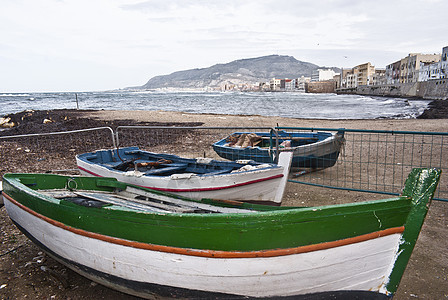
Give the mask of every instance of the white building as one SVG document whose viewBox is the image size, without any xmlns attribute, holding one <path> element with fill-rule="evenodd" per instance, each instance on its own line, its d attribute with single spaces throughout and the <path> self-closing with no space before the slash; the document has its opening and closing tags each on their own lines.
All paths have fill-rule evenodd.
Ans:
<svg viewBox="0 0 448 300">
<path fill-rule="evenodd" d="M 386 69 L 382 69 L 378 68 L 379 69 L 375 69 L 375 71 L 372 77 L 371 85 L 385 85 L 387 81 L 386 76 Z"/>
<path fill-rule="evenodd" d="M 284 89 L 287 91 L 293 91 L 295 88 L 295 81 L 294 81 L 291 79 L 285 79 L 285 85 Z"/>
<path fill-rule="evenodd" d="M 442 78 L 441 75 L 441 62 L 436 62 L 438 63 L 430 63 L 432 64 L 425 63 L 421 63 L 420 69 L 419 72 L 419 76 L 418 81 L 422 81 L 435 80 Z"/>
<path fill-rule="evenodd" d="M 441 72 L 440 74 L 441 78 L 448 78 L 448 46 L 447 46 L 442 49 L 441 62 Z"/>
<path fill-rule="evenodd" d="M 305 87 L 306 83 L 310 82 L 311 80 L 311 78 L 309 77 L 302 76 L 299 78 L 295 79 L 296 83 L 295 84 L 296 89 L 299 91 L 305 92 Z"/>
<path fill-rule="evenodd" d="M 400 83 L 401 65 L 401 60 L 399 60 L 395 62 L 386 66 L 385 76 L 386 78 L 386 84 L 396 84 Z"/>
<path fill-rule="evenodd" d="M 346 75 L 345 82 L 345 87 L 350 88 L 354 88 L 358 86 L 358 73 L 349 73 Z"/>
<path fill-rule="evenodd" d="M 280 90 L 281 86 L 281 79 L 272 78 L 270 81 L 270 90 L 272 91 L 276 91 Z"/>
<path fill-rule="evenodd" d="M 418 81 L 422 81 L 435 80 L 441 79 L 448 78 L 448 69 L 447 71 L 448 65 L 448 46 L 443 48 L 441 56 L 439 61 L 435 62 L 421 62 L 419 71 L 418 76 Z"/>
<path fill-rule="evenodd" d="M 336 74 L 333 69 L 319 69 L 315 71 L 314 70 L 311 77 L 311 81 L 319 81 L 332 80 L 333 78 Z"/>
</svg>

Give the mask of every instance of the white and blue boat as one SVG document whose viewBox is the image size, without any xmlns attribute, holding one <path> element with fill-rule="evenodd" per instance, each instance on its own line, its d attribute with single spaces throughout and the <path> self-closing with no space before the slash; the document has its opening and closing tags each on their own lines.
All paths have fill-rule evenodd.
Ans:
<svg viewBox="0 0 448 300">
<path fill-rule="evenodd" d="M 184 158 L 176 155 L 155 153 L 142 150 L 137 147 L 127 147 L 125 148 L 100 150 L 82 154 L 76 156 L 77 166 L 82 175 L 102 177 L 113 177 L 123 182 L 151 189 L 175 194 L 195 199 L 207 198 L 225 200 L 234 200 L 267 204 L 280 205 L 282 200 L 288 176 L 291 159 L 291 154 L 282 155 L 279 164 L 261 163 L 247 160 L 234 162 L 214 160 L 209 158 Z"/>
</svg>

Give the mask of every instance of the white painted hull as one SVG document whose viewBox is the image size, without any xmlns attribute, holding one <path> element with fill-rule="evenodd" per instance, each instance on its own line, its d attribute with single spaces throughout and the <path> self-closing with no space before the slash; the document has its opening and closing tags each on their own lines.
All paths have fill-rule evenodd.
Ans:
<svg viewBox="0 0 448 300">
<path fill-rule="evenodd" d="M 175 176 L 139 176 L 140 174 L 132 172 L 123 172 L 111 170 L 98 164 L 88 163 L 77 158 L 78 169 L 82 175 L 90 176 L 113 177 L 123 182 L 157 190 L 171 193 L 195 199 L 211 198 L 214 199 L 248 201 L 269 202 L 280 204 L 282 199 L 289 171 L 289 167 L 291 154 L 287 154 L 288 165 L 284 167 L 265 168 L 248 172 L 239 172 L 226 174 L 203 176 L 185 176 L 182 178 L 175 178 Z"/>
<path fill-rule="evenodd" d="M 185 255 L 141 249 L 104 241 L 69 231 L 23 210 L 5 198 L 5 205 L 11 219 L 34 239 L 61 261 L 70 262 L 73 269 L 94 280 L 124 292 L 142 296 L 138 291 L 108 281 L 102 274 L 107 274 L 124 282 L 130 282 L 138 285 L 146 283 L 183 289 L 255 297 L 273 297 L 299 295 L 313 293 L 347 290 L 382 292 L 384 286 L 393 266 L 401 235 L 394 234 L 348 245 L 303 253 L 271 257 L 239 258 L 216 258 Z M 79 263 L 82 268 L 72 266 Z M 82 270 L 95 270 L 95 272 L 86 272 Z"/>
</svg>

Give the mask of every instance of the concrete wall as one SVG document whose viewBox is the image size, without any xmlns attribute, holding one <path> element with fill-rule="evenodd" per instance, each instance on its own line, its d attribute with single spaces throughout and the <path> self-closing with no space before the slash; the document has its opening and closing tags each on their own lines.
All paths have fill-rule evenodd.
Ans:
<svg viewBox="0 0 448 300">
<path fill-rule="evenodd" d="M 448 79 L 442 79 L 440 80 L 434 80 L 422 82 L 395 84 L 371 86 L 361 86 L 354 88 L 337 89 L 335 93 L 342 94 L 358 94 L 362 95 L 385 96 L 395 97 L 412 98 L 418 98 L 434 100 L 448 100 Z"/>
<path fill-rule="evenodd" d="M 322 81 L 310 82 L 305 84 L 305 91 L 308 93 L 335 93 L 336 87 L 336 81 L 330 80 L 332 81 Z"/>
<path fill-rule="evenodd" d="M 448 100 L 448 79 L 442 79 L 438 80 L 433 80 L 425 82 L 420 82 L 419 90 L 417 94 L 418 94 L 418 96 L 425 99 L 444 100 Z"/>
</svg>

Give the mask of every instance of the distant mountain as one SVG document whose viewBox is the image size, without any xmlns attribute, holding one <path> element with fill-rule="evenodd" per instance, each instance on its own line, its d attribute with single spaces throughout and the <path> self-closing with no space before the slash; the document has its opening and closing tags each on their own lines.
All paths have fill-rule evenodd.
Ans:
<svg viewBox="0 0 448 300">
<path fill-rule="evenodd" d="M 310 77 L 313 71 L 319 68 L 317 65 L 310 63 L 297 60 L 291 56 L 270 55 L 262 57 L 238 60 L 223 64 L 217 64 L 207 68 L 195 69 L 180 71 L 167 75 L 156 76 L 152 78 L 144 85 L 138 88 L 145 89 L 168 88 L 214 88 L 223 86 L 226 84 L 233 84 L 266 82 L 273 78 L 298 78 L 302 76 Z"/>
</svg>

